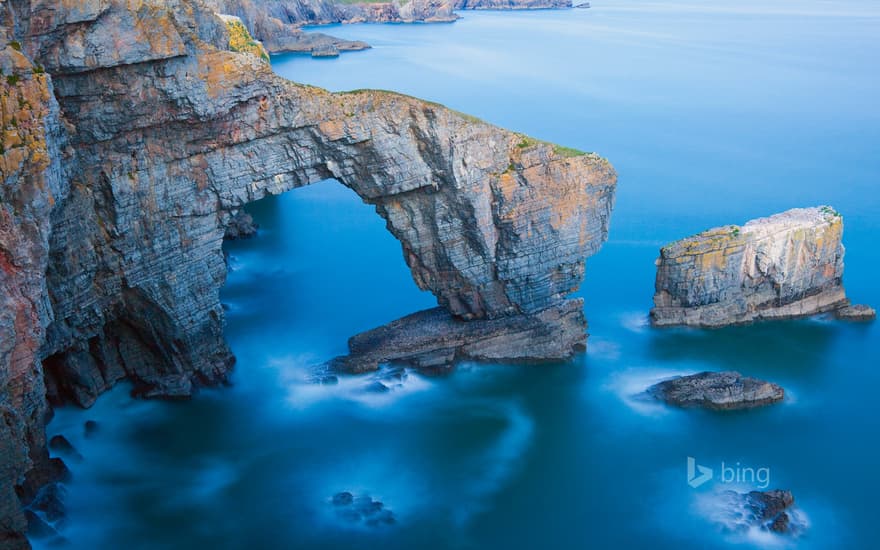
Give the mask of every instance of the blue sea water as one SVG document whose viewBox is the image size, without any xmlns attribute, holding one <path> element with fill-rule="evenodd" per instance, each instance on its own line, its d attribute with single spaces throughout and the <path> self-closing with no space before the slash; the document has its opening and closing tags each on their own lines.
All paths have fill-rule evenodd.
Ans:
<svg viewBox="0 0 880 550">
<path fill-rule="evenodd" d="M 596 0 L 591 9 L 464 14 L 454 25 L 338 25 L 323 31 L 371 43 L 374 49 L 324 61 L 294 54 L 273 57 L 274 70 L 289 79 L 334 89 L 389 88 L 433 100 L 508 128 L 608 157 L 620 173 L 610 240 L 589 262 L 582 290 L 591 332 L 587 352 L 566 363 L 540 366 L 465 364 L 449 377 L 426 378 L 413 373 L 387 393 L 369 392 L 372 376 L 347 378 L 332 386 L 315 385 L 308 378 L 310 366 L 344 352 L 350 335 L 435 304 L 432 295 L 418 291 L 384 222 L 352 192 L 334 181 L 321 183 L 250 205 L 262 229 L 257 239 L 229 244 L 231 270 L 223 294 L 228 319 L 227 336 L 238 359 L 232 388 L 204 391 L 189 403 L 132 401 L 122 385 L 88 410 L 60 409 L 48 431 L 66 435 L 83 454 L 67 492 L 69 514 L 63 532 L 74 548 L 756 548 L 880 548 L 875 502 L 880 489 L 880 423 L 876 388 L 880 387 L 880 324 L 858 325 L 816 319 L 713 330 L 653 330 L 647 323 L 659 246 L 711 226 L 740 222 L 793 207 L 831 204 L 845 216 L 846 288 L 854 301 L 880 305 L 876 274 L 880 260 L 880 4 L 872 1 L 699 1 Z M 781 383 L 789 394 L 783 405 L 734 414 L 673 410 L 634 397 L 651 383 L 669 375 L 728 368 Z M 761 482 L 724 483 L 721 466 L 769 470 L 769 487 L 792 490 L 805 531 L 795 539 L 741 530 L 721 491 L 760 488 Z M 394 525 L 370 527 L 341 520 L 329 499 L 343 490 L 381 500 L 395 515 Z M 688 456 L 714 469 L 715 479 L 696 489 L 686 483 Z M 101 423 L 96 437 L 85 438 L 81 425 L 88 418 Z"/>
</svg>

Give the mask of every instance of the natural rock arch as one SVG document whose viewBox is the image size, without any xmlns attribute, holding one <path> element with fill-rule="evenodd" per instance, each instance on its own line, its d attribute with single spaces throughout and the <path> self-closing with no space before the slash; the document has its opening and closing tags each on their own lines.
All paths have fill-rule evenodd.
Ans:
<svg viewBox="0 0 880 550">
<path fill-rule="evenodd" d="M 282 80 L 256 57 L 229 52 L 225 25 L 198 0 L 98 0 L 59 4 L 51 0 L 9 0 L 0 6 L 0 61 L 7 76 L 0 84 L 9 98 L 19 97 L 18 129 L 4 135 L 2 209 L 0 219 L 0 290 L 9 304 L 0 314 L 3 345 L 0 354 L 0 408 L 9 445 L 0 450 L 0 469 L 8 473 L 0 487 L 0 516 L 19 540 L 24 518 L 8 502 L 16 485 L 24 496 L 45 481 L 48 463 L 43 426 L 48 410 L 45 398 L 71 398 L 85 406 L 120 378 L 169 383 L 224 381 L 233 360 L 224 341 L 219 291 L 226 273 L 221 248 L 225 223 L 245 203 L 329 177 L 342 181 L 375 207 L 400 242 L 416 282 L 457 317 L 503 324 L 508 317 L 518 324 L 553 310 L 582 280 L 585 258 L 596 251 L 606 238 L 615 185 L 614 169 L 599 156 L 569 151 L 488 125 L 435 104 L 387 92 L 370 91 L 335 94 Z"/>
<path fill-rule="evenodd" d="M 399 239 L 417 285 L 434 293 L 441 305 L 464 320 L 536 313 L 562 301 L 582 280 L 584 259 L 596 251 L 606 237 L 614 190 L 614 173 L 607 161 L 590 154 L 567 155 L 551 145 L 491 126 L 438 105 L 391 93 L 370 91 L 336 94 L 284 81 L 256 58 L 210 50 L 191 56 L 66 75 L 56 80 L 56 93 L 67 115 L 92 132 L 79 132 L 79 159 L 97 159 L 61 209 L 51 249 L 59 251 L 49 269 L 56 321 L 50 328 L 49 352 L 71 354 L 79 376 L 62 378 L 96 380 L 95 395 L 103 389 L 99 374 L 122 360 L 122 372 L 147 379 L 140 366 L 128 367 L 128 354 L 175 357 L 148 375 L 193 373 L 205 383 L 222 378 L 231 361 L 222 338 L 222 315 L 218 295 L 225 273 L 220 247 L 225 223 L 245 203 L 331 177 L 353 189 L 385 219 L 389 230 Z M 119 290 L 135 288 L 171 319 L 161 330 L 141 331 L 127 353 L 94 353 L 107 347 L 102 332 L 119 340 L 118 319 L 129 324 L 146 309 L 128 302 Z M 156 91 L 155 98 L 131 98 L 133 110 L 106 112 L 105 104 L 128 97 L 132 78 Z M 71 284 L 70 273 L 86 273 L 84 289 Z M 83 303 L 104 303 L 99 311 L 81 308 Z M 86 351 L 82 344 L 98 336 Z"/>
</svg>

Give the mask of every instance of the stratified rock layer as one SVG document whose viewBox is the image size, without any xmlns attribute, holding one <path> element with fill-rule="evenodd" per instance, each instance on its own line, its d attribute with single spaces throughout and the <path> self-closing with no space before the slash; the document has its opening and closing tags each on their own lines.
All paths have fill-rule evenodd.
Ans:
<svg viewBox="0 0 880 550">
<path fill-rule="evenodd" d="M 849 305 L 841 308 L 835 311 L 835 317 L 838 319 L 848 321 L 865 322 L 874 321 L 876 318 L 876 310 L 870 306 L 859 304 L 861 305 Z"/>
<path fill-rule="evenodd" d="M 317 56 L 330 56 L 334 52 L 365 49 L 370 47 L 366 43 L 339 39 L 322 33 L 302 31 L 300 26 L 335 23 L 388 22 L 399 23 L 422 22 L 430 23 L 455 21 L 459 18 L 454 9 L 465 10 L 483 9 L 506 10 L 555 8 L 571 7 L 571 0 L 451 0 L 400 0 L 378 1 L 298 0 L 206 0 L 215 12 L 239 16 L 253 35 L 264 43 L 269 51 L 275 53 L 288 51 L 309 52 Z"/>
<path fill-rule="evenodd" d="M 564 359 L 586 346 L 585 320 L 582 300 L 568 300 L 559 306 L 546 309 L 536 314 L 484 320 L 462 321 L 454 318 L 444 309 L 436 308 L 416 313 L 353 337 L 349 341 L 350 354 L 335 359 L 328 364 L 332 371 L 347 373 L 358 373 L 375 370 L 383 363 L 399 363 L 421 368 L 435 369 L 448 367 L 461 360 L 493 361 L 526 361 Z"/>
<path fill-rule="evenodd" d="M 725 372 L 704 372 L 692 375 L 679 377 L 661 382 L 649 388 L 647 393 L 669 404 L 684 407 L 701 407 L 718 410 L 728 410 L 752 408 L 778 402 L 784 399 L 784 390 L 776 384 L 749 377 L 745 377 L 737 372 L 729 371 Z"/>
<path fill-rule="evenodd" d="M 837 309 L 848 304 L 842 284 L 844 249 L 842 244 L 843 218 L 831 208 L 823 207 L 795 209 L 766 218 L 753 220 L 742 226 L 719 227 L 673 243 L 661 249 L 657 265 L 656 290 L 651 318 L 655 326 L 686 325 L 714 327 L 766 319 L 781 319 L 808 316 Z"/>
<path fill-rule="evenodd" d="M 44 431 L 47 399 L 88 405 L 120 379 L 129 377 L 143 395 L 179 398 L 196 386 L 223 383 L 234 360 L 223 339 L 224 318 L 218 295 L 227 273 L 221 247 L 226 227 L 245 203 L 324 179 L 336 178 L 374 206 L 400 244 L 417 283 L 458 319 L 516 320 L 561 308 L 583 277 L 585 261 L 606 239 L 615 186 L 614 169 L 595 154 L 578 154 L 495 127 L 437 105 L 393 93 L 369 91 L 338 94 L 281 80 L 258 55 L 230 52 L 229 26 L 200 1 L 175 0 L 58 2 L 46 0 L 15 0 L 0 4 L 0 58 L 4 133 L 0 195 L 0 411 L 0 510 L 5 540 L 22 547 L 25 521 L 14 495 L 32 498 L 37 487 L 57 477 L 61 464 L 49 462 Z"/>
</svg>

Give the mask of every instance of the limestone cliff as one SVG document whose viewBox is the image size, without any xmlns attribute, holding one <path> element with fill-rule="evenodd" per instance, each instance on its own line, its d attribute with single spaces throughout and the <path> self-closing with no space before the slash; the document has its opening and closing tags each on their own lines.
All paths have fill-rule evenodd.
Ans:
<svg viewBox="0 0 880 550">
<path fill-rule="evenodd" d="M 29 471 L 48 469 L 48 455 L 45 451 L 44 424 L 48 417 L 39 350 L 52 315 L 48 297 L 45 274 L 48 262 L 48 245 L 50 230 L 50 214 L 56 200 L 66 194 L 66 179 L 61 166 L 64 145 L 58 105 L 53 96 L 50 78 L 20 52 L 22 46 L 3 31 L 0 35 L 0 117 L 3 127 L 0 145 L 0 171 L 3 181 L 0 187 L 0 527 L 0 548 L 14 548 L 27 545 L 21 534 L 25 526 L 16 495 L 13 479 L 21 494 L 30 495 L 41 482 L 39 472 L 25 478 Z"/>
<path fill-rule="evenodd" d="M 831 208 L 825 207 L 795 209 L 766 218 L 753 220 L 742 226 L 719 227 L 673 243 L 661 249 L 657 265 L 656 290 L 651 318 L 655 325 L 721 326 L 765 319 L 802 317 L 836 309 L 848 303 L 842 284 L 844 248 L 842 244 L 843 218 Z"/>
<path fill-rule="evenodd" d="M 340 51 L 364 49 L 370 47 L 363 42 L 347 41 L 316 32 L 303 32 L 300 26 L 337 23 L 386 22 L 454 22 L 458 17 L 454 10 L 492 9 L 497 10 L 567 8 L 572 6 L 571 0 L 395 0 L 384 1 L 364 0 L 206 0 L 215 11 L 240 17 L 253 35 L 264 43 L 267 49 L 273 53 L 289 51 L 336 54 Z"/>
<path fill-rule="evenodd" d="M 70 400 L 86 407 L 120 378 L 132 379 L 146 395 L 224 382 L 234 361 L 224 341 L 219 292 L 227 272 L 220 246 L 226 227 L 245 203 L 332 176 L 353 189 L 385 219 L 389 231 L 401 241 L 403 254 L 419 287 L 430 290 L 457 320 L 528 318 L 550 332 L 555 321 L 546 311 L 566 308 L 566 297 L 582 280 L 585 260 L 606 238 L 615 187 L 614 169 L 597 155 L 577 153 L 506 131 L 434 104 L 389 92 L 367 91 L 338 94 L 281 80 L 259 56 L 231 51 L 228 25 L 200 0 L 93 0 L 59 3 L 54 0 L 8 0 L 0 4 L 3 138 L 0 222 L 0 413 L 0 512 L 3 525 L 0 546 L 24 547 L 23 522 L 14 493 L 26 499 L 49 475 L 43 429 L 50 401 Z"/>
<path fill-rule="evenodd" d="M 348 41 L 317 32 L 304 32 L 300 27 L 305 24 L 314 24 L 344 22 L 332 3 L 326 0 L 281 0 L 277 1 L 257 0 L 206 0 L 207 4 L 217 13 L 226 14 L 240 18 L 251 34 L 262 43 L 270 53 L 289 52 L 348 51 L 368 49 L 370 45 L 359 41 Z"/>
<path fill-rule="evenodd" d="M 572 4 L 571 0 L 455 0 L 454 7 L 458 10 L 472 9 L 475 10 L 510 10 L 535 9 L 571 8 Z"/>
</svg>

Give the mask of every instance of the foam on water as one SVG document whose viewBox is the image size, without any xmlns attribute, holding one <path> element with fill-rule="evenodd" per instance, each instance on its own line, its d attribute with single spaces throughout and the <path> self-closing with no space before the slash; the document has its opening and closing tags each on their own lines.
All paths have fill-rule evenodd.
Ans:
<svg viewBox="0 0 880 550">
<path fill-rule="evenodd" d="M 287 390 L 286 404 L 291 408 L 299 410 L 306 409 L 330 401 L 350 401 L 369 408 L 386 408 L 411 395 L 429 390 L 433 385 L 428 379 L 411 370 L 383 368 L 375 373 L 356 376 L 338 376 L 333 383 L 321 383 L 320 379 L 316 379 L 314 368 L 316 362 L 310 356 L 275 358 L 270 363 L 270 367 L 277 370 L 279 381 Z"/>
<path fill-rule="evenodd" d="M 611 373 L 603 389 L 613 393 L 632 410 L 642 415 L 649 416 L 661 416 L 669 413 L 673 410 L 663 403 L 645 394 L 646 390 L 652 386 L 664 380 L 694 374 L 700 370 L 696 369 L 667 369 L 652 367 L 631 368 Z"/>
<path fill-rule="evenodd" d="M 741 494 L 754 489 L 750 486 L 727 484 L 724 489 L 718 488 L 709 492 L 695 494 L 693 507 L 696 514 L 708 521 L 717 528 L 728 542 L 735 544 L 744 544 L 760 548 L 783 548 L 796 546 L 797 534 L 802 533 L 810 527 L 809 520 L 805 512 L 796 507 L 786 510 L 794 530 L 792 535 L 781 535 L 773 532 L 763 526 L 755 524 L 753 514 Z"/>
<path fill-rule="evenodd" d="M 640 311 L 630 312 L 625 313 L 620 316 L 620 321 L 623 327 L 632 332 L 639 333 L 643 333 L 650 328 L 650 319 L 648 313 Z"/>
</svg>

